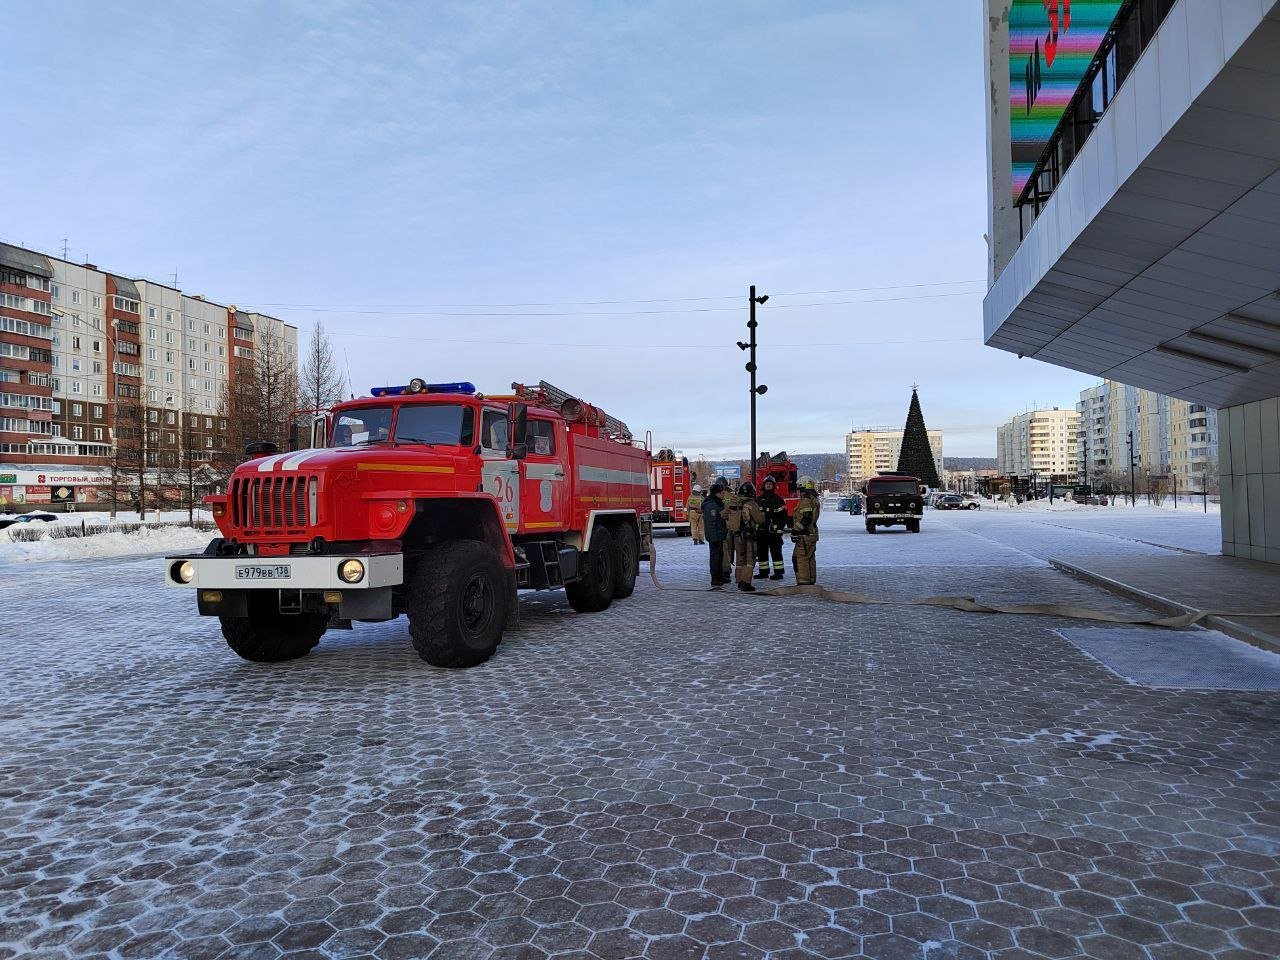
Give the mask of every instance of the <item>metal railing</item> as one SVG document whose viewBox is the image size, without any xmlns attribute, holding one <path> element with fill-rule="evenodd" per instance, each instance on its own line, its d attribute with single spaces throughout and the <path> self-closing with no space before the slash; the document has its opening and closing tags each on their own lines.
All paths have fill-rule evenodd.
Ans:
<svg viewBox="0 0 1280 960">
<path fill-rule="evenodd" d="M 1125 0 L 1066 108 L 1015 205 L 1019 211 L 1020 241 L 1038 217 L 1107 109 L 1116 93 L 1151 42 L 1163 21 L 1177 0 Z"/>
</svg>

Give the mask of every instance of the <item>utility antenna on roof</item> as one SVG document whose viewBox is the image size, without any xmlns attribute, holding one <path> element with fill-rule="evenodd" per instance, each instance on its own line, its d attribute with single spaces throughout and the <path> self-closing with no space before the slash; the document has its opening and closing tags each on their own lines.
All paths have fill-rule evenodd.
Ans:
<svg viewBox="0 0 1280 960">
<path fill-rule="evenodd" d="M 68 250 L 68 238 L 64 236 L 63 241 L 63 254 L 62 258 L 65 262 L 67 260 Z"/>
</svg>

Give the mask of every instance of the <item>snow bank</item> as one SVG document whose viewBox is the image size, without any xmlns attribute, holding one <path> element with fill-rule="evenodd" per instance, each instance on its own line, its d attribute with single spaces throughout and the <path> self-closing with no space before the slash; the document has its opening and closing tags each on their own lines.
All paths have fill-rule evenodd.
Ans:
<svg viewBox="0 0 1280 960">
<path fill-rule="evenodd" d="M 1220 507 L 1212 494 L 1206 507 L 1199 497 L 1192 499 L 1182 497 L 1175 508 L 1172 499 L 1167 497 L 1161 506 L 1149 505 L 1140 494 L 1136 506 L 1131 506 L 1123 496 L 1117 498 L 1114 504 L 1106 506 L 1092 505 L 1057 499 L 1051 504 L 1046 498 L 1019 504 L 1007 504 L 1003 502 L 981 501 L 983 509 L 1009 510 L 1020 513 L 1052 513 L 1103 514 L 1124 512 L 1131 516 L 1164 516 L 1175 512 L 1180 513 L 1187 512 L 1216 514 L 1220 513 Z"/>
<path fill-rule="evenodd" d="M 164 527 L 157 529 L 145 529 L 132 533 L 106 533 L 83 537 L 52 539 L 46 536 L 34 542 L 16 542 L 9 539 L 5 532 L 0 532 L 0 561 L 19 562 L 48 561 L 138 555 L 163 552 L 188 552 L 202 550 L 214 536 L 215 532 L 204 532 L 182 527 Z"/>
</svg>

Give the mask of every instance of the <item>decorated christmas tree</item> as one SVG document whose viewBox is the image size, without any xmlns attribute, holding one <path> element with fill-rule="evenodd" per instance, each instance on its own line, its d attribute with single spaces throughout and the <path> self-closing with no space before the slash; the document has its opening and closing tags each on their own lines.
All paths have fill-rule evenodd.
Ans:
<svg viewBox="0 0 1280 960">
<path fill-rule="evenodd" d="M 929 487 L 936 488 L 941 486 L 916 389 L 914 385 L 906 422 L 897 469 L 898 473 L 913 476 Z"/>
</svg>

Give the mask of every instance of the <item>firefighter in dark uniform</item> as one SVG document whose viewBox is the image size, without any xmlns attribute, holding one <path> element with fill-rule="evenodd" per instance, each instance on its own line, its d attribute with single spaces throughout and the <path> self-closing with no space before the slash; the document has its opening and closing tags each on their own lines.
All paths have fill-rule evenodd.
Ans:
<svg viewBox="0 0 1280 960">
<path fill-rule="evenodd" d="M 776 482 L 771 476 L 763 481 L 758 503 L 764 518 L 757 535 L 756 550 L 758 569 L 756 579 L 770 578 L 774 580 L 784 580 L 783 535 L 790 525 L 785 501 L 776 492 Z"/>
<path fill-rule="evenodd" d="M 819 536 L 817 523 L 821 508 L 814 482 L 810 479 L 806 479 L 801 482 L 800 498 L 792 524 L 793 562 L 797 585 L 816 585 L 816 549 Z"/>
<path fill-rule="evenodd" d="M 709 550 L 709 568 L 712 587 L 717 588 L 729 582 L 724 560 L 726 549 L 727 532 L 725 521 L 726 506 L 723 498 L 725 489 L 723 484 L 717 479 L 712 485 L 701 506 L 704 523 L 704 534 Z"/>
</svg>

